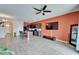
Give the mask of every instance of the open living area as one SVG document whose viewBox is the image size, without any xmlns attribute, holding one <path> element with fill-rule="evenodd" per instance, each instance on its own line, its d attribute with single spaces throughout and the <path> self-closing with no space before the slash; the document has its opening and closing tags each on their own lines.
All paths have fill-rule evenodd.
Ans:
<svg viewBox="0 0 79 59">
<path fill-rule="evenodd" d="M 79 55 L 79 4 L 0 4 L 0 55 Z"/>
</svg>

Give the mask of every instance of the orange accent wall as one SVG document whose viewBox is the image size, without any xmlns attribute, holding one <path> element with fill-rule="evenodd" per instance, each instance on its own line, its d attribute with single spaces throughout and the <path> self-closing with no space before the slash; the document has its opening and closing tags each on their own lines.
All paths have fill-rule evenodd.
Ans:
<svg viewBox="0 0 79 59">
<path fill-rule="evenodd" d="M 42 20 L 43 21 L 38 21 L 38 23 L 39 23 L 43 24 L 41 25 L 41 29 L 42 31 L 41 32 L 43 36 L 44 36 L 57 37 L 55 38 L 65 41 L 67 41 L 68 43 L 69 39 L 70 29 L 70 25 L 74 24 L 78 24 L 79 16 L 79 11 L 75 12 L 74 12 L 60 16 L 50 18 Z M 50 23 L 51 22 L 58 22 L 59 25 L 57 26 L 59 27 L 58 30 L 46 30 L 46 23 Z M 36 22 L 36 23 L 37 23 L 37 22 Z"/>
</svg>

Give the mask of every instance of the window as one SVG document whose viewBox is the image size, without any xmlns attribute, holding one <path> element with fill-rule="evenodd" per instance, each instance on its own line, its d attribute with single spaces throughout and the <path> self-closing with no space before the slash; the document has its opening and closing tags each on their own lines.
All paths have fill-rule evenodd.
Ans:
<svg viewBox="0 0 79 59">
<path fill-rule="evenodd" d="M 53 22 L 51 23 L 47 23 L 46 25 L 46 29 L 49 30 L 58 30 L 58 22 Z"/>
</svg>

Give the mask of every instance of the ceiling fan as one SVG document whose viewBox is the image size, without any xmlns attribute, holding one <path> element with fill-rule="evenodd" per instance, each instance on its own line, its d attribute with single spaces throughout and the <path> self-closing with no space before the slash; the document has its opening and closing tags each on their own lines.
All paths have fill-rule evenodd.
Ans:
<svg viewBox="0 0 79 59">
<path fill-rule="evenodd" d="M 39 9 L 37 8 L 33 8 L 33 9 L 38 11 L 36 14 L 36 15 L 40 13 L 42 13 L 42 15 L 45 15 L 45 13 L 50 13 L 51 11 L 50 10 L 46 10 L 47 6 L 48 5 L 44 5 L 43 7 Z"/>
</svg>

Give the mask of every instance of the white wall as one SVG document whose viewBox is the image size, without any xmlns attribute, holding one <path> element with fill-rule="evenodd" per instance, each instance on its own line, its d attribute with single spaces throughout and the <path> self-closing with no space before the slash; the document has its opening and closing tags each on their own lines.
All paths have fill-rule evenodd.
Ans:
<svg viewBox="0 0 79 59">
<path fill-rule="evenodd" d="M 19 30 L 22 31 L 23 31 L 23 21 L 19 21 L 21 20 L 17 21 L 19 20 L 13 20 L 13 32 L 16 32 L 17 36 L 19 35 Z"/>
</svg>

